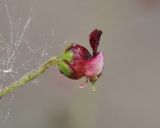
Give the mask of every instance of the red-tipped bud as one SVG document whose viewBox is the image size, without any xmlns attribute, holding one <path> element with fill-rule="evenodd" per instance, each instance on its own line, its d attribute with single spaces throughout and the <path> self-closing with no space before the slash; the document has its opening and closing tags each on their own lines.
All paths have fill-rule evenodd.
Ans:
<svg viewBox="0 0 160 128">
<path fill-rule="evenodd" d="M 97 52 L 97 50 L 102 32 L 103 31 L 99 30 L 95 29 L 97 30 L 92 31 L 89 37 L 90 44 L 93 50 L 93 55 L 90 54 L 88 50 L 84 47 L 78 44 L 73 44 L 65 50 L 64 54 L 62 55 L 61 60 L 58 65 L 60 72 L 69 78 L 74 79 L 79 79 L 83 77 L 84 75 L 91 83 L 95 83 L 98 78 L 102 75 L 102 72 L 104 64 L 104 60 L 103 53 L 101 52 Z"/>
<path fill-rule="evenodd" d="M 79 79 L 85 75 L 85 67 L 86 61 L 88 61 L 92 57 L 88 50 L 84 47 L 78 44 L 72 44 L 70 47 L 65 50 L 65 53 L 64 53 L 62 61 L 66 66 L 63 66 L 63 68 L 60 64 L 60 70 L 63 74 L 72 79 Z M 68 55 L 66 54 L 70 54 L 70 59 L 69 59 L 65 57 L 64 56 Z M 69 70 L 64 70 L 64 67 L 67 67 L 68 69 Z M 69 73 L 66 72 L 71 72 Z"/>
</svg>

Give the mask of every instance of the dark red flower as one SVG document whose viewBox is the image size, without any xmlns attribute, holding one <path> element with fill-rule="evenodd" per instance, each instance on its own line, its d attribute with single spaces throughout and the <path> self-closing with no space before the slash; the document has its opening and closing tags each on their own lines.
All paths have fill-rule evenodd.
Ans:
<svg viewBox="0 0 160 128">
<path fill-rule="evenodd" d="M 75 79 L 79 79 L 83 77 L 84 76 L 92 83 L 94 84 L 99 77 L 101 76 L 104 64 L 103 52 L 97 52 L 102 31 L 96 29 L 90 33 L 89 38 L 90 44 L 92 48 L 93 52 L 93 55 L 91 55 L 89 51 L 84 47 L 78 44 L 73 44 L 65 50 L 64 54 L 62 55 L 61 60 L 58 66 L 61 73 L 68 77 L 68 78 Z"/>
</svg>

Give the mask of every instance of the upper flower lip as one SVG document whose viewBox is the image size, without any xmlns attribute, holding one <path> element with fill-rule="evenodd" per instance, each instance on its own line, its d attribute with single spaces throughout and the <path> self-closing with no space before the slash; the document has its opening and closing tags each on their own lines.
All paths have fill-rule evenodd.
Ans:
<svg viewBox="0 0 160 128">
<path fill-rule="evenodd" d="M 92 31 L 89 35 L 89 40 L 91 47 L 93 51 L 93 55 L 94 57 L 97 53 L 98 45 L 99 47 L 100 38 L 103 32 L 100 30 L 96 29 Z"/>
</svg>

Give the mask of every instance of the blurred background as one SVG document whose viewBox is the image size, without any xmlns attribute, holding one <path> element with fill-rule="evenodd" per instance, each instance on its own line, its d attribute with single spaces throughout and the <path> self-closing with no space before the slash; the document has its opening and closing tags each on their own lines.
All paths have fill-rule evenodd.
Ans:
<svg viewBox="0 0 160 128">
<path fill-rule="evenodd" d="M 93 93 L 90 85 L 83 89 L 79 89 L 79 85 L 83 83 L 85 79 L 74 81 L 66 78 L 55 68 L 51 68 L 43 75 L 24 87 L 19 89 L 13 94 L 7 96 L 0 100 L 0 128 L 82 128 L 160 128 L 160 78 L 160 34 L 160 0 L 0 0 L 0 84 L 2 88 L 17 80 L 27 72 L 37 68 L 41 64 L 52 56 L 60 55 L 66 46 L 70 43 L 79 43 L 85 46 L 91 50 L 88 41 L 88 35 L 94 28 L 101 29 L 103 33 L 100 44 L 99 50 L 103 51 L 105 58 L 105 65 L 103 75 L 96 84 L 98 90 Z"/>
</svg>

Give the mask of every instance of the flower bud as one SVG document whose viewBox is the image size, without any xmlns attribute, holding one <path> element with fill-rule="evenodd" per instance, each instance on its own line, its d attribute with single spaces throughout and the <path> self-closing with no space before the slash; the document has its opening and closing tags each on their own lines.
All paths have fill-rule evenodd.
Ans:
<svg viewBox="0 0 160 128">
<path fill-rule="evenodd" d="M 61 58 L 62 58 L 61 61 L 58 66 L 59 66 L 59 69 L 61 73 L 68 77 L 72 79 L 79 79 L 85 75 L 85 65 L 87 61 L 91 59 L 92 56 L 91 55 L 88 50 L 84 47 L 78 44 L 73 44 L 68 48 L 67 48 Z"/>
<path fill-rule="evenodd" d="M 102 72 L 104 64 L 104 60 L 103 53 L 101 52 L 97 52 L 98 47 L 99 45 L 100 37 L 102 33 L 102 31 L 96 29 L 90 33 L 89 38 L 90 43 L 93 53 L 93 55 L 91 55 L 89 51 L 84 47 L 78 44 L 73 44 L 65 50 L 64 54 L 60 57 L 60 61 L 58 65 L 58 67 L 61 73 L 65 75 L 67 77 L 71 79 L 79 79 L 83 77 L 84 75 L 87 79 L 87 81 L 89 80 L 93 85 L 102 74 Z"/>
</svg>

